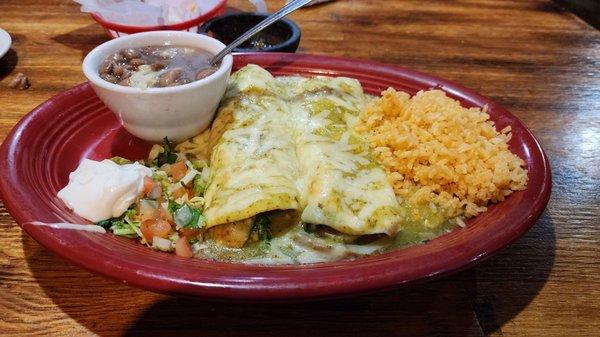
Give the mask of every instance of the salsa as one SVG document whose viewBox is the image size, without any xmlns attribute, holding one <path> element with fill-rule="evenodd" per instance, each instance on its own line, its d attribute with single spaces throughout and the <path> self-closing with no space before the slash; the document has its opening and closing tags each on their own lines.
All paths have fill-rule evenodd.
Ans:
<svg viewBox="0 0 600 337">
<path fill-rule="evenodd" d="M 240 243 L 236 243 L 236 231 L 241 233 L 239 227 L 223 225 L 206 229 L 204 194 L 209 178 L 211 169 L 205 161 L 188 154 L 174 151 L 167 138 L 162 146 L 154 145 L 147 160 L 143 164 L 151 170 L 152 174 L 144 176 L 140 194 L 133 204 L 120 216 L 97 222 L 101 226 L 117 235 L 136 239 L 156 250 L 172 252 L 181 257 L 194 257 L 213 260 L 261 264 L 281 264 L 312 263 L 354 258 L 387 251 L 397 248 L 425 242 L 457 227 L 456 222 L 452 221 L 430 206 L 420 206 L 409 204 L 401 204 L 409 215 L 402 230 L 393 236 L 378 234 L 360 236 L 345 234 L 323 225 L 314 225 L 300 222 L 298 214 L 292 216 L 284 211 L 278 210 L 263 213 L 249 219 Z M 136 165 L 125 158 L 114 157 L 112 161 L 119 165 Z"/>
</svg>

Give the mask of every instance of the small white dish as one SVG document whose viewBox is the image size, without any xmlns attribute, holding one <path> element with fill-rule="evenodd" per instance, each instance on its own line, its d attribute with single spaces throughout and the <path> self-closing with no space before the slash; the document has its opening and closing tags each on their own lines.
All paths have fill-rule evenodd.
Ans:
<svg viewBox="0 0 600 337">
<path fill-rule="evenodd" d="M 1 58 L 7 53 L 10 48 L 12 41 L 12 40 L 9 34 L 4 30 L 0 28 L 0 58 Z"/>
<path fill-rule="evenodd" d="M 83 71 L 98 96 L 120 120 L 125 129 L 139 138 L 153 142 L 159 142 L 165 137 L 176 141 L 192 137 L 207 128 L 212 120 L 226 88 L 233 62 L 232 56 L 228 55 L 223 59 L 218 70 L 206 78 L 179 86 L 143 89 L 118 85 L 103 80 L 99 75 L 99 67 L 106 56 L 124 48 L 135 48 L 152 45 L 172 45 L 197 48 L 216 54 L 226 46 L 222 43 L 210 37 L 194 33 L 175 31 L 154 31 L 129 35 L 111 40 L 100 45 L 91 51 L 83 60 Z"/>
</svg>

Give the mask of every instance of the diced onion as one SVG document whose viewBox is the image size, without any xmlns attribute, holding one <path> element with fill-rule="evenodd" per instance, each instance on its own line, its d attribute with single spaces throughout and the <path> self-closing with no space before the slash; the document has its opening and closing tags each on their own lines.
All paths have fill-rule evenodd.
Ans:
<svg viewBox="0 0 600 337">
<path fill-rule="evenodd" d="M 170 240 L 156 236 L 154 236 L 152 242 L 152 247 L 159 250 L 167 252 L 172 250 L 172 243 Z"/>
<path fill-rule="evenodd" d="M 145 199 L 141 199 L 140 202 L 140 216 L 142 221 L 149 219 L 155 218 L 156 216 L 156 212 L 158 205 L 158 203 L 154 200 Z"/>
<path fill-rule="evenodd" d="M 210 176 L 210 169 L 208 166 L 204 168 L 203 169 L 201 173 L 201 179 L 204 181 L 208 181 L 208 180 Z"/>
<path fill-rule="evenodd" d="M 173 213 L 173 218 L 178 228 L 180 228 L 184 226 L 189 223 L 192 219 L 193 215 L 191 210 L 189 206 L 185 205 L 182 206 Z"/>
<path fill-rule="evenodd" d="M 169 185 L 168 189 L 168 193 L 171 194 L 172 194 L 176 191 L 183 187 L 185 187 L 180 183 L 182 182 L 176 182 L 178 183 L 174 183 L 170 185 Z"/>
<path fill-rule="evenodd" d="M 180 181 L 182 184 L 186 185 L 190 183 L 199 172 L 192 168 L 189 168 L 186 174 Z"/>
<path fill-rule="evenodd" d="M 158 183 L 156 183 L 152 189 L 148 194 L 149 199 L 150 198 L 157 199 L 162 195 L 162 189 L 160 184 Z"/>
<path fill-rule="evenodd" d="M 191 247 L 192 251 L 194 255 L 198 254 L 201 250 L 206 248 L 207 247 L 206 244 L 198 242 L 197 242 L 191 245 Z"/>
</svg>

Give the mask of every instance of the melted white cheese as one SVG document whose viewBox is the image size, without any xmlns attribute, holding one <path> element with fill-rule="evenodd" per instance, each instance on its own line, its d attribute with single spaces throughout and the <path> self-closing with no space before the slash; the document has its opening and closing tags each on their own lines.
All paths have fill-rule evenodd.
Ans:
<svg viewBox="0 0 600 337">
<path fill-rule="evenodd" d="M 362 106 L 366 100 L 359 83 L 354 80 L 339 78 L 331 79 L 317 78 L 315 79 L 298 79 L 295 91 L 290 96 L 297 95 L 297 99 L 291 101 L 291 109 L 294 120 L 318 121 L 319 128 L 314 128 L 310 122 L 296 125 L 298 159 L 301 166 L 301 174 L 297 185 L 306 206 L 301 217 L 303 222 L 327 225 L 341 232 L 359 235 L 381 233 L 394 234 L 399 228 L 400 218 L 397 213 L 398 203 L 384 171 L 369 158 L 368 150 L 360 150 L 365 142 L 352 132 L 352 128 Z M 344 130 L 341 134 L 329 133 L 335 130 Z M 302 94 L 302 90 L 311 90 L 308 94 Z M 289 80 L 285 81 L 292 87 Z M 385 212 L 380 215 L 375 212 Z"/>
<path fill-rule="evenodd" d="M 278 209 L 298 209 L 298 192 L 295 186 L 297 168 L 294 143 L 285 125 L 286 111 L 285 103 L 279 99 L 279 90 L 272 75 L 258 66 L 247 66 L 233 75 L 225 97 L 233 97 L 236 107 L 233 113 L 233 120 L 221 137 L 213 152 L 211 159 L 212 176 L 205 194 L 206 206 L 207 228 L 225 223 L 244 219 L 262 212 Z"/>
<path fill-rule="evenodd" d="M 95 222 L 122 215 L 140 194 L 143 188 L 143 177 L 152 175 L 152 170 L 137 163 L 123 165 L 119 165 L 107 159 L 99 162 L 88 159 L 84 159 L 76 170 L 69 175 L 69 184 L 56 194 L 71 209 L 77 214 L 86 219 Z"/>
<path fill-rule="evenodd" d="M 346 244 L 318 237 L 312 234 L 309 234 L 296 227 L 281 236 L 273 238 L 269 243 L 269 250 L 263 254 L 243 261 L 248 264 L 275 265 L 277 264 L 314 263 L 334 261 L 359 255 L 367 255 L 383 249 L 386 247 L 385 241 L 377 241 L 366 245 Z"/>
<path fill-rule="evenodd" d="M 233 75 L 226 96 L 235 103 L 234 117 L 213 153 L 211 164 L 214 173 L 206 193 L 208 226 L 239 220 L 268 210 L 293 208 L 302 210 L 302 222 L 327 225 L 343 233 L 359 235 L 381 233 L 393 234 L 397 231 L 400 219 L 396 212 L 399 205 L 383 170 L 370 159 L 368 146 L 352 129 L 360 111 L 367 99 L 358 81 L 346 78 L 318 78 L 284 77 L 275 78 L 259 66 L 247 66 Z"/>
<path fill-rule="evenodd" d="M 136 71 L 132 72 L 132 74 L 129 78 L 129 86 L 138 88 L 142 89 L 146 89 L 155 85 L 158 81 L 159 77 L 162 72 L 158 71 L 153 71 L 150 65 L 140 65 Z"/>
</svg>

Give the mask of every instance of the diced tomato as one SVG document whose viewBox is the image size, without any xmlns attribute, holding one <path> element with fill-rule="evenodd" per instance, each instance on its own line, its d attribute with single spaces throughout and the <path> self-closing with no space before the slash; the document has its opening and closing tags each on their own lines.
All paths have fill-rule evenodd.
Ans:
<svg viewBox="0 0 600 337">
<path fill-rule="evenodd" d="M 159 218 L 167 221 L 171 224 L 173 225 L 174 223 L 171 213 L 168 210 L 161 206 L 159 206 L 158 215 Z"/>
<path fill-rule="evenodd" d="M 189 258 L 193 256 L 192 250 L 187 238 L 183 237 L 181 237 L 176 241 L 175 248 L 175 254 L 178 256 Z"/>
<path fill-rule="evenodd" d="M 174 181 L 178 181 L 182 179 L 186 174 L 188 169 L 185 163 L 186 162 L 181 161 L 171 165 L 170 173 Z"/>
<path fill-rule="evenodd" d="M 140 205 L 138 206 L 138 210 L 139 218 L 143 221 L 151 219 L 155 219 L 159 217 L 158 209 L 150 207 Z"/>
<path fill-rule="evenodd" d="M 155 186 L 156 184 L 156 183 L 152 178 L 145 176 L 143 182 L 143 194 L 144 196 L 151 192 Z"/>
<path fill-rule="evenodd" d="M 149 193 L 147 193 L 147 197 L 153 199 L 158 199 L 162 194 L 162 187 L 160 183 L 155 183 L 154 187 L 153 187 Z"/>
<path fill-rule="evenodd" d="M 162 238 L 166 238 L 170 234 L 171 230 L 171 225 L 167 221 L 160 219 L 150 219 L 142 222 L 140 228 L 142 234 L 147 242 L 152 243 L 153 236 L 157 236 Z"/>
<path fill-rule="evenodd" d="M 169 213 L 160 203 L 156 211 L 157 217 L 157 218 L 162 219 L 168 220 L 167 218 L 167 214 L 169 214 Z"/>
<path fill-rule="evenodd" d="M 171 196 L 173 199 L 177 199 L 182 196 L 186 193 L 186 191 L 184 187 L 182 187 L 174 191 L 171 195 Z"/>
<path fill-rule="evenodd" d="M 195 196 L 192 190 L 182 187 L 172 193 L 172 198 L 177 199 L 181 197 L 186 194 L 187 194 L 189 199 L 190 199 Z"/>
<path fill-rule="evenodd" d="M 197 229 L 187 228 L 180 228 L 179 231 L 183 237 L 189 238 L 193 238 L 197 237 L 200 233 L 200 229 L 196 228 Z"/>
</svg>

